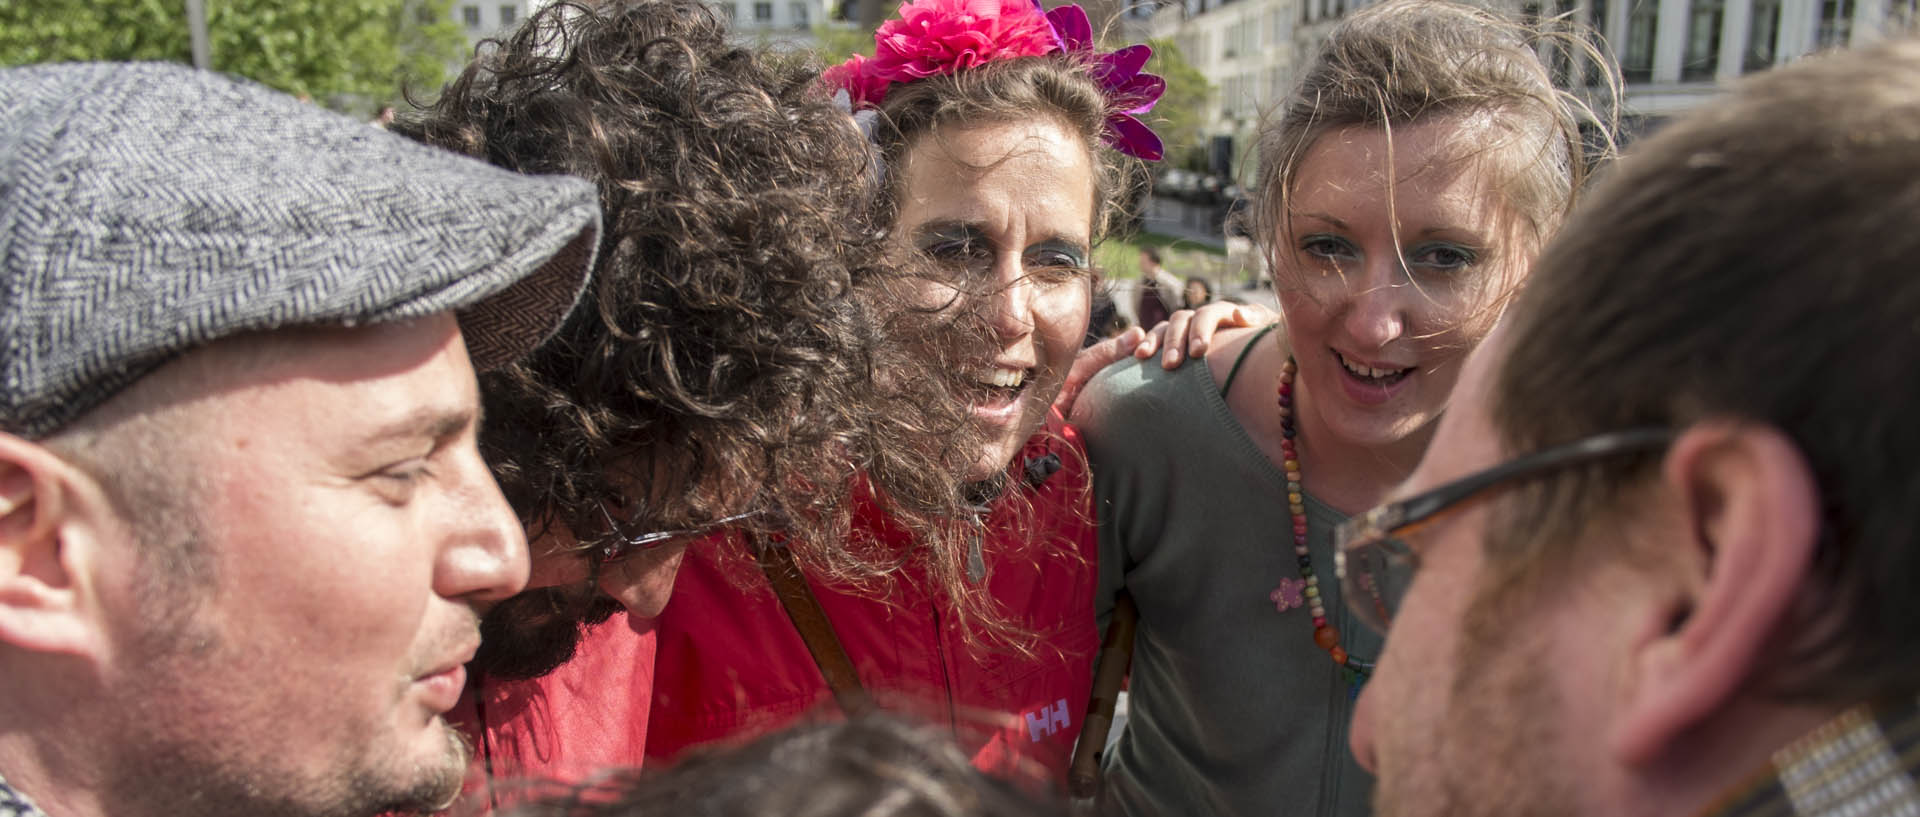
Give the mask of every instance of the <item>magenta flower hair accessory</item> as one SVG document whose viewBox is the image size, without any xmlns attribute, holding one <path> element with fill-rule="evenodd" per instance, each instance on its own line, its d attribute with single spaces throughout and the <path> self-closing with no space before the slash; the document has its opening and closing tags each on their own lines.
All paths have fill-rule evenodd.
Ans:
<svg viewBox="0 0 1920 817">
<path fill-rule="evenodd" d="M 851 105 L 856 109 L 863 106 L 877 107 L 884 98 L 889 82 L 872 69 L 872 59 L 856 53 L 842 64 L 827 69 L 822 75 L 822 80 L 828 87 L 844 90 L 849 96 Z"/>
<path fill-rule="evenodd" d="M 1056 42 L 1048 20 L 1032 6 L 1030 0 L 922 0 L 902 5 L 900 18 L 884 23 L 875 33 L 876 52 L 872 62 L 875 73 L 895 83 L 974 68 L 991 60 L 1043 55 L 1053 50 Z"/>
<path fill-rule="evenodd" d="M 1164 78 L 1142 71 L 1153 50 L 1145 44 L 1137 44 L 1102 54 L 1095 52 L 1090 22 L 1084 10 L 1077 3 L 1059 7 L 1045 14 L 1057 38 L 1057 47 L 1065 53 L 1080 55 L 1092 61 L 1091 74 L 1118 111 L 1108 117 L 1106 139 L 1111 146 L 1125 154 L 1149 161 L 1159 161 L 1163 155 L 1163 144 L 1159 137 L 1137 117 L 1149 112 L 1165 92 Z"/>
<path fill-rule="evenodd" d="M 994 60 L 1062 53 L 1088 61 L 1090 72 L 1116 111 L 1107 118 L 1104 140 L 1118 151 L 1150 162 L 1163 156 L 1162 140 L 1138 117 L 1150 111 L 1165 90 L 1165 80 L 1142 70 L 1151 54 L 1150 46 L 1138 44 L 1107 53 L 1096 52 L 1089 18 L 1079 5 L 1066 5 L 1044 13 L 1037 0 L 911 0 L 901 6 L 899 18 L 883 24 L 875 33 L 876 54 L 872 59 L 858 55 L 822 74 L 824 83 L 847 92 L 853 109 L 880 106 L 891 84 L 974 68 Z"/>
</svg>

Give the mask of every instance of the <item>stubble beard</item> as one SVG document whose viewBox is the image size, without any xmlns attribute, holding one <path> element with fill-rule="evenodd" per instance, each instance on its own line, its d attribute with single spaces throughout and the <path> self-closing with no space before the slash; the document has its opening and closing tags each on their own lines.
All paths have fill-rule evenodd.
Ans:
<svg viewBox="0 0 1920 817">
<path fill-rule="evenodd" d="M 448 724 L 443 717 L 436 717 L 436 726 L 443 731 L 446 741 L 445 751 L 435 763 L 425 764 L 408 777 L 413 781 L 410 785 L 394 788 L 382 788 L 374 770 L 362 768 L 363 778 L 361 784 L 349 788 L 364 795 L 359 802 L 345 802 L 339 817 L 392 813 L 411 814 L 426 814 L 441 811 L 452 805 L 462 791 L 466 772 L 472 757 L 472 749 L 466 738 Z"/>
<path fill-rule="evenodd" d="M 382 814 L 426 814 L 449 807 L 460 794 L 471 751 L 454 729 L 441 722 L 447 749 L 433 761 L 415 763 L 403 777 L 396 777 L 395 768 L 402 765 L 371 762 L 369 756 L 343 757 L 334 765 L 344 771 L 304 783 L 282 770 L 240 766 L 246 760 L 198 761 L 177 754 L 170 768 L 141 782 L 142 793 L 130 795 L 161 806 L 164 813 L 198 815 L 202 817 L 252 817 L 269 814 L 285 817 L 371 817 Z"/>
<path fill-rule="evenodd" d="M 1374 811 L 1381 817 L 1564 817 L 1577 813 L 1568 775 L 1578 772 L 1564 765 L 1574 761 L 1555 752 L 1565 745 L 1560 723 L 1564 707 L 1550 668 L 1544 663 L 1546 634 L 1528 634 L 1527 617 L 1513 599 L 1497 597 L 1504 594 L 1482 592 L 1469 604 L 1454 664 L 1456 674 L 1439 706 L 1438 734 L 1416 735 L 1383 757 Z M 1390 723 L 1397 715 L 1388 711 L 1382 718 Z"/>
<path fill-rule="evenodd" d="M 351 737 L 319 768 L 287 764 L 287 755 L 236 742 L 236 732 L 265 733 L 264 729 L 220 718 L 194 719 L 191 713 L 227 705 L 195 694 L 189 687 L 220 670 L 224 650 L 201 639 L 196 650 L 153 659 L 142 674 L 138 695 L 147 704 L 128 706 L 103 789 L 120 805 L 115 814 L 192 814 L 198 817 L 369 817 L 385 813 L 427 813 L 449 806 L 461 791 L 472 753 L 467 741 L 439 715 L 429 727 L 442 732 L 443 751 L 415 760 L 398 756 L 400 741 L 371 720 L 321 727 Z M 281 737 L 295 754 L 312 725 L 288 722 Z"/>
<path fill-rule="evenodd" d="M 118 709 L 102 789 L 117 815 L 195 815 L 199 817 L 368 817 L 385 813 L 423 813 L 444 809 L 460 794 L 472 753 L 467 740 L 440 715 L 430 725 L 444 735 L 444 750 L 428 760 L 395 758 L 399 736 L 389 736 L 375 719 L 320 726 L 352 736 L 321 770 L 277 765 L 286 755 L 236 742 L 241 732 L 266 734 L 267 728 L 249 728 L 245 703 L 208 699 L 202 685 L 240 661 L 242 652 L 206 624 L 205 605 L 221 581 L 207 552 L 208 538 L 193 510 L 197 503 L 194 485 L 150 480 L 178 478 L 190 468 L 157 477 L 138 472 L 126 477 L 140 502 L 131 520 L 139 539 L 135 618 L 127 632 L 134 674 L 119 681 L 125 692 L 99 707 Z M 294 751 L 314 724 L 287 722 L 280 735 Z"/>
</svg>

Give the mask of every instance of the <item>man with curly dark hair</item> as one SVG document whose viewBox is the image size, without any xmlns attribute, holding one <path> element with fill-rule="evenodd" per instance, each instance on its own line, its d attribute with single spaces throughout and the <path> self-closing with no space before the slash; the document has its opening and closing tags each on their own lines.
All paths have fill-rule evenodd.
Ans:
<svg viewBox="0 0 1920 817">
<path fill-rule="evenodd" d="M 395 122 L 397 132 L 523 172 L 572 174 L 597 184 L 606 221 L 592 283 L 583 302 L 553 341 L 523 362 L 483 380 L 486 420 L 481 443 L 509 500 L 529 527 L 536 588 L 491 608 L 471 690 L 478 748 L 494 776 L 575 775 L 608 765 L 639 764 L 645 737 L 653 652 L 649 621 L 665 603 L 686 541 L 724 526 L 761 542 L 792 542 L 794 559 L 820 574 L 858 578 L 886 571 L 887 563 L 846 543 L 851 491 L 872 489 L 933 547 L 964 514 L 953 453 L 967 402 L 949 393 L 936 350 L 953 348 L 937 322 L 902 306 L 891 293 L 904 268 L 863 220 L 876 184 L 866 143 L 846 114 L 813 88 L 814 71 L 728 41 L 726 27 L 697 0 L 633 0 L 549 7 L 482 52 L 430 107 Z M 588 724 L 626 723 L 618 738 L 573 739 Z"/>
<path fill-rule="evenodd" d="M 508 817 L 650 817 L 654 815 L 696 815 L 706 817 L 1060 817 L 1069 813 L 1064 803 L 1041 797 L 975 769 L 943 729 L 869 714 L 843 722 L 805 725 L 723 750 L 694 752 L 664 772 L 627 770 L 557 791 L 510 813 Z"/>
</svg>

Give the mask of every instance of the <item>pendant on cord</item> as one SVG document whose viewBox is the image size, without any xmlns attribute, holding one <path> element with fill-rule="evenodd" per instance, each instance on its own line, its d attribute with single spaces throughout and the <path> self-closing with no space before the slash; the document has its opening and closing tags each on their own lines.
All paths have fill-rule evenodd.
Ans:
<svg viewBox="0 0 1920 817">
<path fill-rule="evenodd" d="M 1307 583 L 1303 579 L 1287 578 L 1282 578 L 1277 588 L 1270 593 L 1269 598 L 1274 604 L 1277 612 L 1283 613 L 1296 608 L 1304 606 Z"/>
</svg>

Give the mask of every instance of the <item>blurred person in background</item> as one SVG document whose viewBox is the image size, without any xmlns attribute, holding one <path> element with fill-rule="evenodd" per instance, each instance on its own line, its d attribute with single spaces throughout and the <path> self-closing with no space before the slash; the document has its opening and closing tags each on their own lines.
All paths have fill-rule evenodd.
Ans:
<svg viewBox="0 0 1920 817">
<path fill-rule="evenodd" d="M 1213 289 L 1211 283 L 1203 277 L 1194 276 L 1188 278 L 1183 289 L 1183 308 L 1191 310 L 1196 310 L 1213 301 Z"/>
<path fill-rule="evenodd" d="M 1150 328 L 1166 321 L 1181 302 L 1179 296 L 1182 286 L 1179 280 L 1161 267 L 1162 259 L 1159 251 L 1152 247 L 1142 247 L 1139 254 L 1140 275 L 1137 286 L 1135 314 L 1139 325 L 1144 328 Z"/>
</svg>

